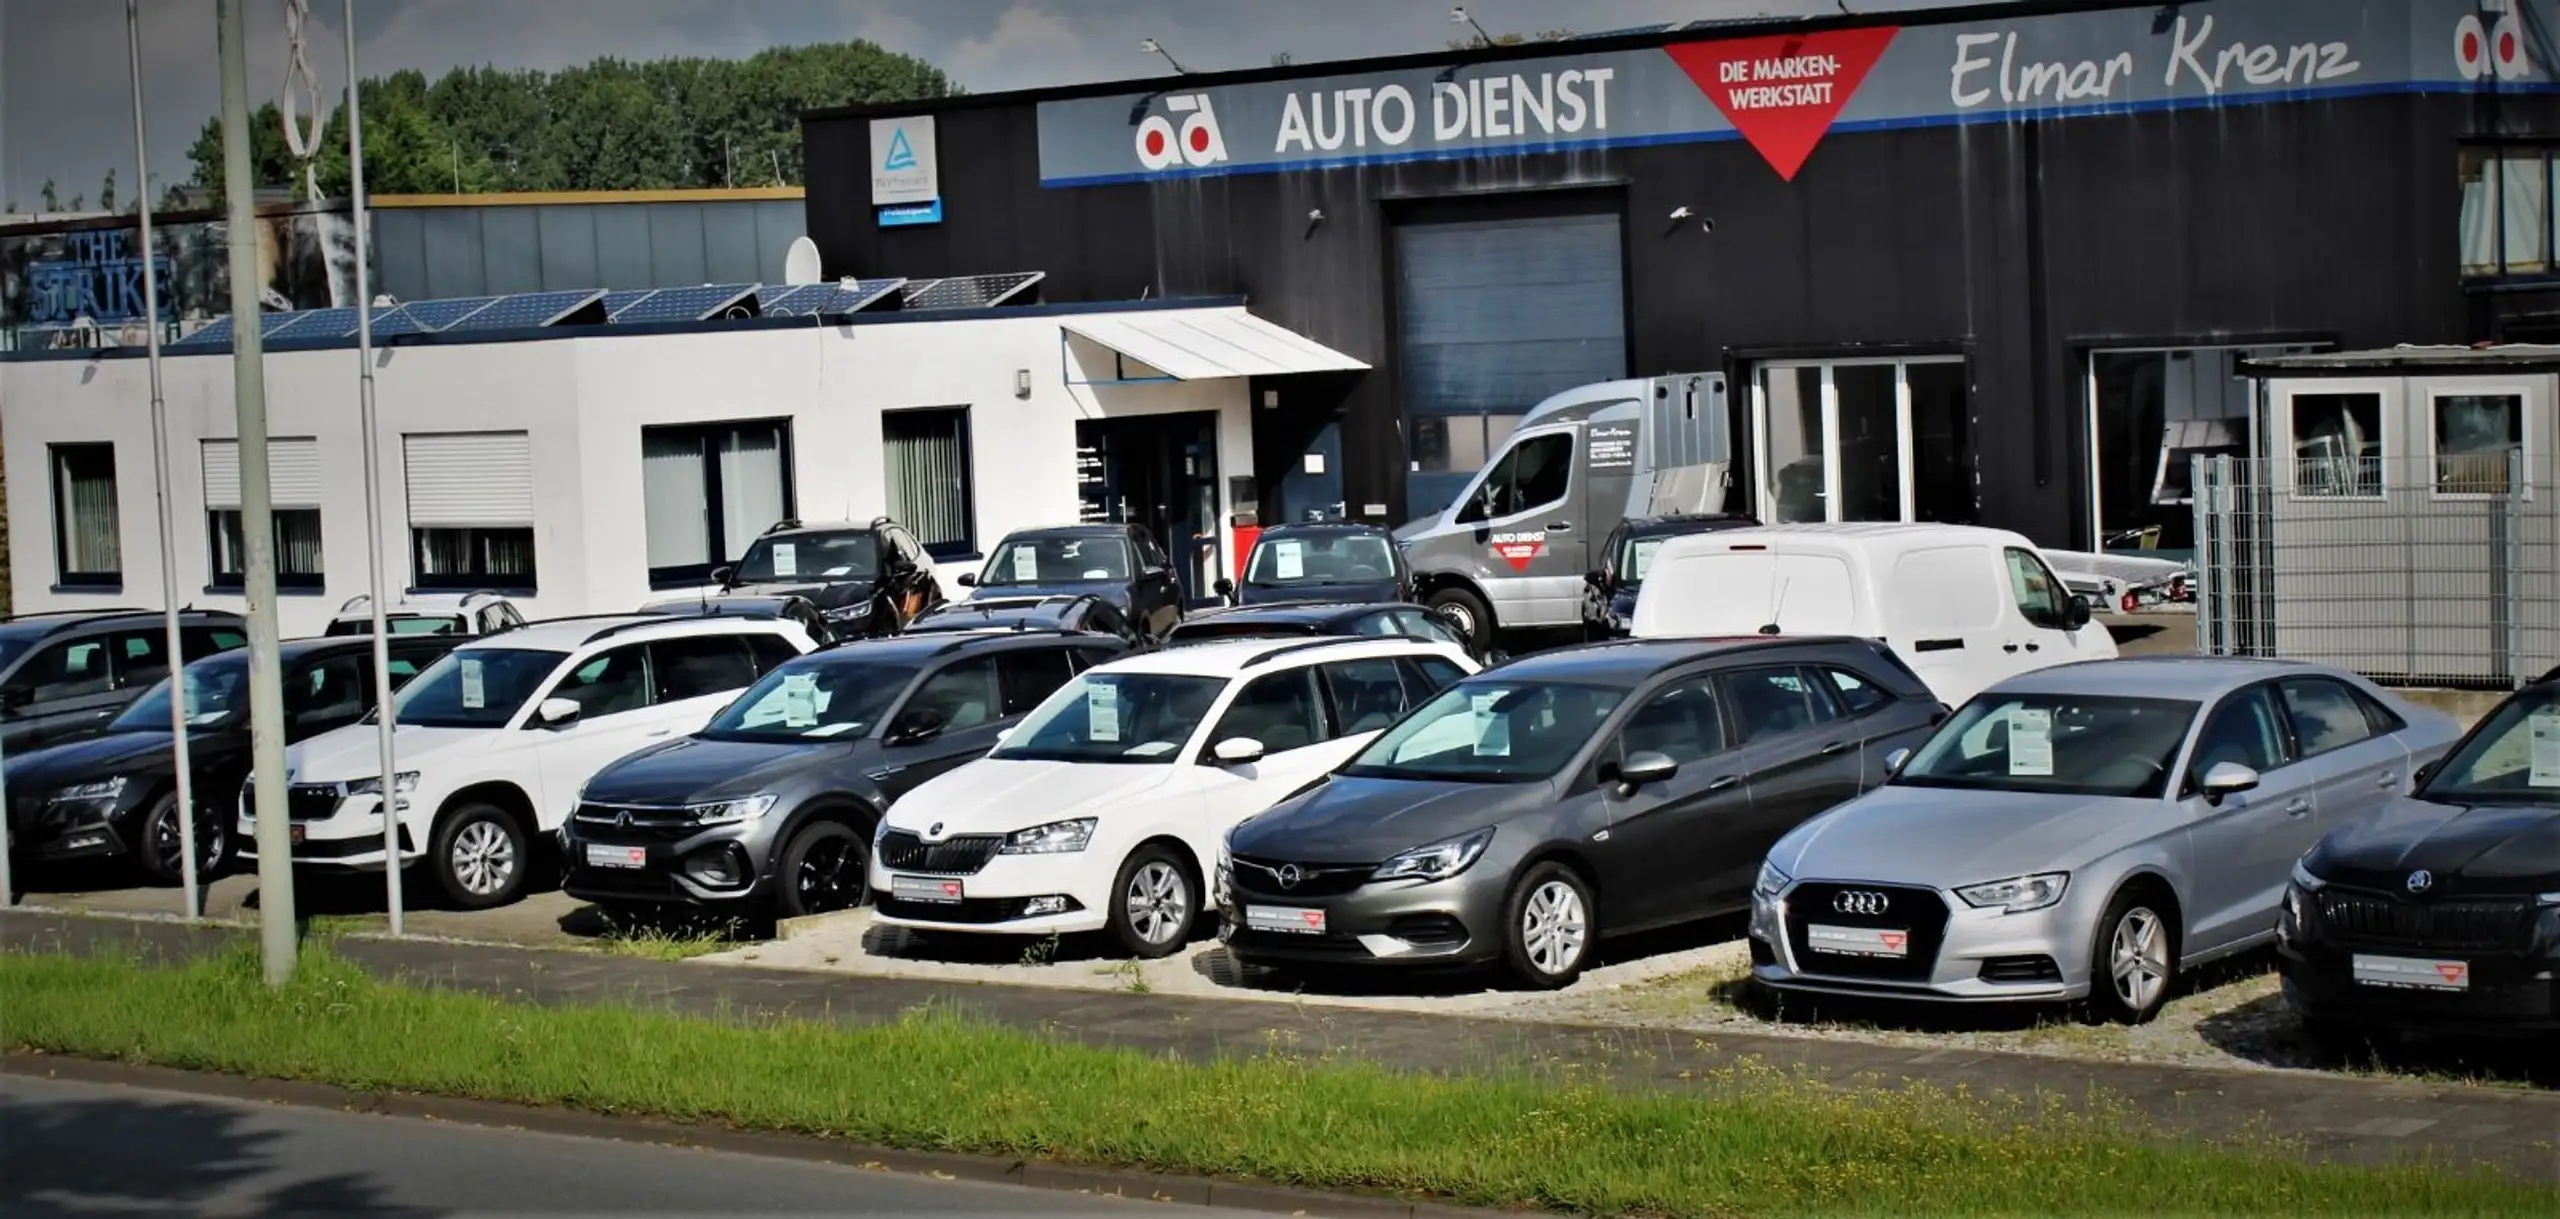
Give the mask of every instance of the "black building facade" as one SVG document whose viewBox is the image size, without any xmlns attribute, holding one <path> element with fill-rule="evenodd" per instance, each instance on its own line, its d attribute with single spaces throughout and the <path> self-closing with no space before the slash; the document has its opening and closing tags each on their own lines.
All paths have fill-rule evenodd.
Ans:
<svg viewBox="0 0 2560 1219">
<path fill-rule="evenodd" d="M 1399 522 L 1436 509 L 1545 393 L 1611 377 L 1721 370 L 1732 388 L 1735 508 L 1789 520 L 1940 520 L 2014 528 L 2052 546 L 2185 544 L 2184 459 L 2194 452 L 2285 452 L 2288 438 L 2255 437 L 2238 359 L 2270 350 L 2541 338 L 2560 332 L 2551 157 L 2540 138 L 2560 137 L 2559 0 L 2212 0 L 2170 5 L 2031 5 L 1634 35 L 1439 55 L 956 99 L 922 108 L 807 116 L 808 227 L 831 274 L 956 274 L 1041 269 L 1049 301 L 1242 295 L 1255 313 L 1372 364 L 1372 372 L 1256 386 L 1255 471 L 1266 520 L 1330 508 Z M 930 117 L 936 152 L 935 222 L 887 225 L 875 203 L 876 119 Z"/>
</svg>

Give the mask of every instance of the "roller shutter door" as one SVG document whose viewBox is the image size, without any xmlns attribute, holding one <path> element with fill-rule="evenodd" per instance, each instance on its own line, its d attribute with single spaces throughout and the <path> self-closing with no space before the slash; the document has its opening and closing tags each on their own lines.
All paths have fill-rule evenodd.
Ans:
<svg viewBox="0 0 2560 1219">
<path fill-rule="evenodd" d="M 268 461 L 272 506 L 282 508 L 316 508 L 321 506 L 320 457 L 315 438 L 270 439 Z M 241 506 L 242 495 L 238 443 L 234 440 L 207 440 L 202 443 L 202 465 L 206 507 L 210 510 L 238 510 Z"/>
<path fill-rule="evenodd" d="M 404 436 L 406 483 L 410 525 L 414 528 L 485 528 L 530 527 L 534 522 L 529 436 L 523 432 L 484 432 Z"/>
</svg>

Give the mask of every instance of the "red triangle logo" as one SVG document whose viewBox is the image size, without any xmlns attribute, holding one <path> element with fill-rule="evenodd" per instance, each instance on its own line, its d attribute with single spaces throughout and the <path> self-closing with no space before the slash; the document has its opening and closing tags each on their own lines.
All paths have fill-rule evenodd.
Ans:
<svg viewBox="0 0 2560 1219">
<path fill-rule="evenodd" d="M 1907 933 L 1880 932 L 1878 937 L 1883 946 L 1889 949 L 1898 950 L 1902 948 L 1907 941 Z"/>
<path fill-rule="evenodd" d="M 1669 46 L 1666 51 L 1754 148 L 1787 180 L 1791 181 L 1896 35 L 1899 27 L 1864 27 L 1804 35 L 1783 35 Z"/>
<path fill-rule="evenodd" d="M 2445 963 L 2436 965 L 2437 970 L 2447 984 L 2460 982 L 2467 971 L 2467 965 L 2458 963 Z"/>
</svg>

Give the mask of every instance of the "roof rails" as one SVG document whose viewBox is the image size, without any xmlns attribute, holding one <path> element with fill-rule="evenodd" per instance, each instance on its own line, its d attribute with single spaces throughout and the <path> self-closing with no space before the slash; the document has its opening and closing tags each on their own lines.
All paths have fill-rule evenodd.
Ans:
<svg viewBox="0 0 2560 1219">
<path fill-rule="evenodd" d="M 769 536 L 776 533 L 799 528 L 802 522 L 796 518 L 786 518 L 778 521 L 764 531 L 760 536 Z"/>
<path fill-rule="evenodd" d="M 952 632 L 950 641 L 935 649 L 930 655 L 937 657 L 948 655 L 967 646 L 973 640 L 988 638 L 1016 638 L 1034 635 L 1047 636 L 1080 636 L 1088 633 L 1057 628 L 1016 626 L 1010 629 L 998 628 L 976 631 Z"/>
<path fill-rule="evenodd" d="M 89 609 L 64 609 L 32 612 L 12 615 L 0 621 L 13 623 L 28 620 L 82 616 L 110 616 L 133 613 L 152 612 L 141 607 L 110 607 Z"/>
<path fill-rule="evenodd" d="M 594 643 L 630 631 L 651 626 L 664 625 L 671 620 L 720 618 L 733 621 L 780 621 L 779 616 L 768 613 L 689 613 L 679 610 L 639 616 L 639 620 L 623 622 L 601 628 L 587 637 L 585 643 Z M 625 615 L 609 615 L 620 618 Z"/>
<path fill-rule="evenodd" d="M 1353 644 L 1387 642 L 1419 643 L 1423 641 L 1403 636 L 1323 636 L 1274 647 L 1249 657 L 1243 667 L 1250 669 L 1282 657 L 1302 652 Z"/>
</svg>

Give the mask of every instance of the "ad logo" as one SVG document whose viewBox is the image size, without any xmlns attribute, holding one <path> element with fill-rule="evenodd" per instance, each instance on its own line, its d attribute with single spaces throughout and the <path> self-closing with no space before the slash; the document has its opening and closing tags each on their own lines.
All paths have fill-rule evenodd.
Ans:
<svg viewBox="0 0 2560 1219">
<path fill-rule="evenodd" d="M 1504 561 L 1516 572 L 1524 572 L 1543 551 L 1547 539 L 1544 531 L 1496 533 L 1489 538 L 1494 555 Z"/>
<path fill-rule="evenodd" d="M 2531 73 L 2532 63 L 2524 42 L 2521 24 L 2515 13 L 2511 11 L 2498 17 L 2493 25 L 2484 25 L 2481 13 L 2466 14 L 2456 22 L 2454 51 L 2457 69 L 2465 81 L 2479 81 L 2493 74 L 2497 79 L 2507 81 L 2522 79 Z"/>
<path fill-rule="evenodd" d="M 1176 94 L 1163 97 L 1164 108 L 1173 114 L 1185 115 L 1178 128 L 1168 116 L 1151 114 L 1138 124 L 1135 136 L 1135 150 L 1141 165 L 1150 170 L 1162 170 L 1181 164 L 1197 169 L 1227 161 L 1228 153 L 1210 98 L 1205 94 Z"/>
<path fill-rule="evenodd" d="M 1898 32 L 1895 26 L 1838 30 L 1814 35 L 1785 35 L 1671 46 L 1665 50 L 1743 136 L 1783 178 L 1791 181 Z"/>
</svg>

